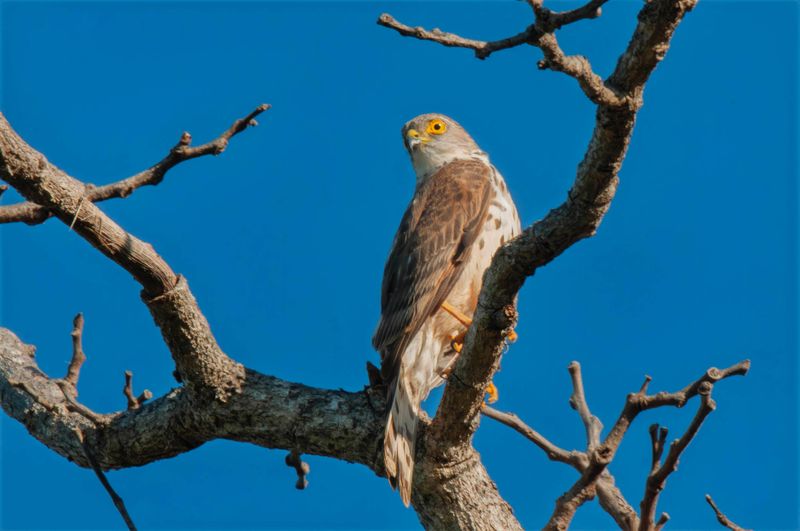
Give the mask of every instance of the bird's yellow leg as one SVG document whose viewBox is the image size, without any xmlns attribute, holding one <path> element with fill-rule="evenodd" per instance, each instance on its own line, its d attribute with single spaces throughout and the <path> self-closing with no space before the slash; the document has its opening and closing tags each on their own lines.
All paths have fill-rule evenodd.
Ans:
<svg viewBox="0 0 800 531">
<path fill-rule="evenodd" d="M 441 308 L 448 313 L 463 325 L 468 328 L 472 325 L 472 319 L 467 316 L 459 310 L 446 301 L 441 304 Z"/>
<path fill-rule="evenodd" d="M 445 300 L 440 307 L 468 329 L 472 323 L 472 319 L 467 316 Z M 454 349 L 460 353 L 465 333 L 450 337 L 454 344 Z M 505 337 L 510 342 L 514 342 L 518 339 L 518 335 L 512 328 Z M 457 343 L 460 345 L 457 349 L 455 345 Z"/>
</svg>

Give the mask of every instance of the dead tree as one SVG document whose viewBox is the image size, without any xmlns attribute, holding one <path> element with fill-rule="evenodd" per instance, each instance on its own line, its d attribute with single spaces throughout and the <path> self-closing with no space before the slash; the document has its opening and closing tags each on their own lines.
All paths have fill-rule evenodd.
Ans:
<svg viewBox="0 0 800 531">
<path fill-rule="evenodd" d="M 697 0 L 650 0 L 640 9 L 637 27 L 611 75 L 605 80 L 595 73 L 586 57 L 564 55 L 555 34 L 562 26 L 598 17 L 605 0 L 592 0 L 573 11 L 555 12 L 543 6 L 542 0 L 529 0 L 533 21 L 522 32 L 503 40 L 483 42 L 440 31 L 409 27 L 384 14 L 378 22 L 405 35 L 445 45 L 472 49 L 480 60 L 506 48 L 528 45 L 539 48 L 544 56 L 537 66 L 571 75 L 596 107 L 595 129 L 566 200 L 498 250 L 486 275 L 474 321 L 434 418 L 424 419 L 419 436 L 412 502 L 422 524 L 429 529 L 522 529 L 484 467 L 471 442 L 482 414 L 514 428 L 553 458 L 576 469 L 580 478 L 557 500 L 551 517 L 542 516 L 545 529 L 567 529 L 578 507 L 595 496 L 622 529 L 660 529 L 669 517 L 664 513 L 656 519 L 658 497 L 681 455 L 715 405 L 711 395 L 717 381 L 748 372 L 748 360 L 723 370 L 711 368 L 679 392 L 648 394 L 649 376 L 638 390 L 629 394 L 623 409 L 604 438 L 600 421 L 591 414 L 583 389 L 580 364 L 569 365 L 574 390 L 570 401 L 586 428 L 586 450 L 563 450 L 510 414 L 483 407 L 484 392 L 500 362 L 506 333 L 516 322 L 515 299 L 526 278 L 580 240 L 594 235 L 612 202 L 646 82 L 667 51 L 676 28 Z M 313 388 L 247 369 L 222 350 L 190 289 L 187 279 L 176 274 L 152 246 L 129 233 L 96 205 L 103 200 L 127 197 L 143 186 L 159 184 L 171 168 L 189 159 L 223 152 L 233 137 L 247 129 L 270 106 L 262 104 L 211 142 L 194 147 L 187 132 L 159 163 L 129 178 L 102 186 L 90 186 L 66 174 L 20 138 L 0 115 L 0 177 L 28 201 L 0 208 L 0 222 L 42 223 L 54 217 L 141 283 L 141 296 L 173 357 L 176 376 L 183 386 L 153 400 L 148 390 L 136 397 L 129 373 L 125 383 L 126 408 L 114 413 L 95 413 L 76 399 L 83 356 L 81 344 L 84 318 L 76 316 L 73 334 L 73 358 L 64 378 L 51 378 L 38 368 L 32 349 L 7 329 L 0 329 L 0 400 L 6 413 L 23 424 L 38 441 L 80 466 L 94 468 L 130 527 L 134 526 L 121 500 L 106 481 L 102 471 L 142 465 L 187 452 L 217 437 L 291 451 L 286 462 L 298 472 L 298 488 L 304 487 L 308 467 L 299 456 L 304 453 L 361 463 L 382 476 L 383 396 L 372 387 L 356 392 Z M 682 407 L 696 397 L 697 411 L 687 430 L 667 447 L 667 430 L 652 425 L 652 465 L 638 512 L 616 487 L 608 468 L 631 422 L 644 410 L 665 406 Z M 715 508 L 724 524 L 734 525 Z"/>
</svg>

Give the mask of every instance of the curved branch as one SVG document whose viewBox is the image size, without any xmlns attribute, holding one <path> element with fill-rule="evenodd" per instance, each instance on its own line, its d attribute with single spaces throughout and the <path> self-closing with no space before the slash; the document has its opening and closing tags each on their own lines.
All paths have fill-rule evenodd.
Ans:
<svg viewBox="0 0 800 531">
<path fill-rule="evenodd" d="M 91 467 L 76 432 L 81 433 L 101 469 L 117 469 L 143 465 L 190 451 L 208 441 L 221 438 L 300 453 L 325 456 L 365 465 L 379 475 L 384 475 L 382 457 L 384 398 L 382 391 L 368 388 L 361 393 L 313 388 L 247 370 L 240 391 L 225 401 L 197 400 L 184 388 L 176 389 L 135 409 L 104 415 L 87 415 L 71 407 L 58 382 L 47 377 L 38 367 L 32 355 L 33 349 L 19 340 L 11 331 L 0 328 L 0 403 L 8 415 L 23 424 L 32 435 L 52 450 L 83 467 Z M 457 464 L 428 461 L 421 463 L 415 477 L 413 504 L 423 525 L 440 529 L 521 529 L 510 507 L 501 497 L 475 451 L 469 447 L 463 451 Z"/>
<path fill-rule="evenodd" d="M 54 451 L 81 466 L 90 467 L 75 429 L 81 433 L 102 469 L 117 469 L 143 465 L 189 451 L 208 441 L 221 438 L 246 442 L 269 448 L 296 449 L 303 453 L 327 456 L 364 464 L 377 471 L 381 470 L 378 450 L 382 436 L 382 396 L 379 392 L 361 393 L 318 389 L 277 379 L 248 370 L 241 391 L 226 402 L 195 400 L 186 389 L 176 389 L 134 410 L 127 410 L 93 418 L 73 409 L 57 383 L 41 371 L 32 355 L 32 347 L 24 344 L 9 330 L 0 328 L 0 394 L 3 408 L 8 415 L 22 423 L 33 436 Z"/>
<path fill-rule="evenodd" d="M 486 272 L 473 323 L 467 334 L 464 349 L 453 369 L 454 377 L 448 380 L 432 429 L 438 436 L 454 445 L 468 442 L 477 425 L 484 390 L 498 366 L 504 349 L 504 336 L 517 318 L 514 308 L 516 297 L 526 278 L 580 240 L 595 234 L 616 192 L 618 176 L 631 136 L 637 112 L 642 103 L 640 91 L 635 91 L 628 105 L 618 107 L 601 104 L 598 108 L 595 128 L 585 156 L 579 166 L 576 178 L 565 202 L 497 251 L 491 265 Z M 623 88 L 633 87 L 644 71 L 649 74 L 666 52 L 675 28 L 694 2 L 682 0 L 653 0 L 645 5 L 639 15 L 639 22 L 627 50 L 623 55 L 611 79 L 624 80 Z"/>
<path fill-rule="evenodd" d="M 420 27 L 413 27 L 403 24 L 387 13 L 382 13 L 378 19 L 377 24 L 396 30 L 401 35 L 434 42 L 450 47 L 456 47 L 472 49 L 478 59 L 484 59 L 490 56 L 493 52 L 518 46 L 524 44 L 530 44 L 536 33 L 532 26 L 520 33 L 511 37 L 495 41 L 483 41 L 465 38 L 453 33 L 445 32 L 437 28 L 430 30 Z"/>
<path fill-rule="evenodd" d="M 718 521 L 722 526 L 733 531 L 747 531 L 730 520 L 718 507 L 710 495 L 706 493 L 705 498 L 707 502 L 713 510 Z"/>
<path fill-rule="evenodd" d="M 87 189 L 85 185 L 59 169 L 17 135 L 4 116 L 0 113 L 0 176 L 26 198 L 45 207 L 99 251 L 129 272 L 144 287 L 142 295 L 171 352 L 179 374 L 191 391 L 208 392 L 216 399 L 223 401 L 238 390 L 245 373 L 241 365 L 230 359 L 220 348 L 185 279 L 175 274 L 170 267 L 155 251 L 151 245 L 140 240 L 126 231 L 91 202 L 86 200 Z M 237 122 L 222 138 L 222 147 L 228 138 L 248 125 Z"/>
<path fill-rule="evenodd" d="M 207 155 L 218 155 L 225 151 L 230 139 L 250 126 L 258 125 L 254 118 L 270 108 L 270 104 L 262 104 L 246 116 L 237 120 L 224 132 L 214 140 L 196 147 L 190 146 L 192 138 L 188 132 L 184 132 L 179 141 L 162 160 L 151 167 L 128 178 L 102 186 L 91 187 L 86 191 L 85 201 L 98 202 L 114 198 L 125 198 L 142 186 L 159 184 L 170 169 L 187 160 Z M 23 222 L 30 225 L 42 223 L 54 214 L 51 210 L 33 202 L 27 201 L 11 205 L 0 206 L 0 223 Z"/>
</svg>

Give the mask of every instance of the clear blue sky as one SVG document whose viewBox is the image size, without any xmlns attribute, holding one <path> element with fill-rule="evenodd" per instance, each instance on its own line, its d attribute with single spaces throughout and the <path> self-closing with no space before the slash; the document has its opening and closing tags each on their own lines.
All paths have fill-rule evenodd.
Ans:
<svg viewBox="0 0 800 531">
<path fill-rule="evenodd" d="M 224 350 L 248 366 L 287 379 L 330 388 L 360 389 L 366 381 L 364 361 L 378 361 L 369 340 L 378 316 L 381 270 L 394 232 L 413 188 L 414 177 L 398 133 L 403 122 L 422 112 L 442 112 L 459 119 L 505 175 L 526 226 L 563 200 L 592 130 L 594 111 L 570 77 L 536 70 L 537 49 L 521 47 L 478 62 L 471 53 L 406 39 L 373 23 L 383 10 L 412 25 L 438 26 L 478 38 L 498 38 L 518 32 L 530 22 L 524 2 L 504 2 L 384 3 L 2 3 L 2 110 L 23 137 L 75 177 L 100 185 L 129 175 L 159 160 L 187 129 L 202 143 L 263 101 L 274 105 L 257 127 L 238 137 L 223 156 L 189 162 L 171 171 L 163 184 L 101 207 L 131 232 L 152 244 L 190 283 Z M 703 496 L 708 491 L 738 523 L 755 529 L 797 528 L 797 3 L 702 2 L 680 27 L 671 50 L 649 83 L 615 202 L 596 237 L 580 243 L 529 279 L 520 296 L 520 339 L 507 354 L 498 377 L 502 409 L 511 410 L 558 444 L 571 449 L 584 444 L 580 422 L 567 403 L 570 387 L 566 367 L 573 358 L 583 363 L 589 404 L 607 426 L 613 423 L 629 393 L 650 373 L 653 391 L 680 388 L 712 365 L 723 367 L 749 356 L 752 374 L 716 386 L 717 407 L 671 477 L 658 507 L 671 515 L 670 529 L 717 529 Z M 2 226 L 2 324 L 37 346 L 40 366 L 52 376 L 62 376 L 69 359 L 71 316 L 86 313 L 85 349 L 89 357 L 80 382 L 81 400 L 102 412 L 122 409 L 123 370 L 134 370 L 136 387 L 161 395 L 173 386 L 171 360 L 130 276 L 55 221 L 36 227 Z M 171 460 L 108 474 L 141 528 L 256 528 L 415 529 L 420 525 L 383 480 L 364 467 L 311 456 L 310 487 L 298 492 L 283 453 L 220 440 Z M 19 424 L 2 418 L 2 528 L 120 528 L 121 520 L 91 471 L 77 468 L 29 437 Z M 503 426 L 486 420 L 475 441 L 492 476 L 526 528 L 539 528 L 576 475 Z M 600 74 L 609 73 L 633 30 L 638 3 L 614 0 L 599 20 L 577 24 L 559 34 L 566 52 L 587 54 Z M 611 468 L 628 499 L 638 507 L 649 462 L 647 426 L 662 421 L 677 435 L 693 416 L 694 402 L 688 409 L 647 412 L 636 421 Z M 614 523 L 593 503 L 575 518 L 575 528 L 609 528 Z"/>
</svg>

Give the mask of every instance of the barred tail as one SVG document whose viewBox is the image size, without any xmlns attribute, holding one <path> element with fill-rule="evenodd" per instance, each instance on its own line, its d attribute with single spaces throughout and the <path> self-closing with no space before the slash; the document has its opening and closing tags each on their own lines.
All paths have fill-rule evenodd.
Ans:
<svg viewBox="0 0 800 531">
<path fill-rule="evenodd" d="M 388 416 L 385 430 L 384 447 L 384 460 L 387 476 L 393 488 L 399 487 L 400 495 L 405 506 L 408 507 L 410 502 L 413 472 L 418 414 L 418 401 L 411 396 L 402 381 L 398 378 L 391 407 Z"/>
</svg>

